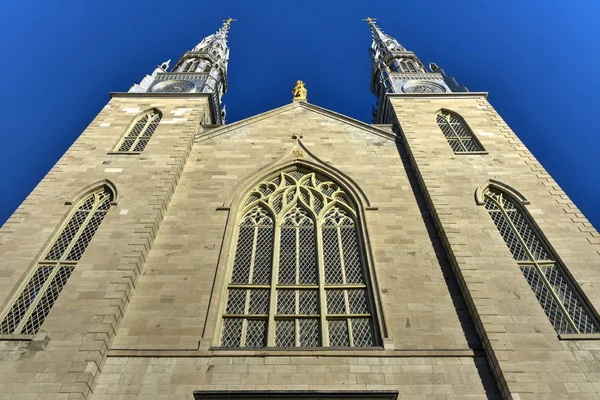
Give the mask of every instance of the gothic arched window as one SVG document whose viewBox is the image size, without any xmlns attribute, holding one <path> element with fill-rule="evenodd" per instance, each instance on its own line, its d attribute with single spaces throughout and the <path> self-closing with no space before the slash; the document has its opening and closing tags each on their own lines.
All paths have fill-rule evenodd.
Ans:
<svg viewBox="0 0 600 400">
<path fill-rule="evenodd" d="M 360 236 L 357 229 L 357 215 L 351 199 L 338 185 L 317 174 L 297 169 L 276 176 L 257 185 L 246 199 L 237 227 L 235 249 L 223 311 L 220 339 L 220 346 L 256 348 L 271 347 L 371 347 L 377 345 L 374 328 L 371 300 Z"/>
<path fill-rule="evenodd" d="M 77 207 L 51 245 L 49 249 L 37 263 L 32 275 L 23 288 L 4 314 L 0 323 L 0 334 L 29 335 L 36 334 L 91 240 L 110 207 L 113 193 L 104 186 L 82 199 Z"/>
<path fill-rule="evenodd" d="M 600 329 L 589 308 L 578 294 L 550 246 L 546 244 L 541 235 L 536 229 L 525 212 L 517 203 L 500 191 L 493 189 L 488 189 L 484 196 L 484 204 L 492 219 L 506 243 L 526 279 L 557 333 L 562 334 L 571 334 L 580 333 L 585 334 L 600 333 Z"/>
<path fill-rule="evenodd" d="M 133 122 L 118 145 L 115 151 L 122 152 L 131 152 L 135 153 L 143 151 L 159 123 L 163 115 L 156 109 L 150 109 L 135 118 Z"/>
<path fill-rule="evenodd" d="M 454 113 L 444 110 L 442 110 L 437 114 L 436 119 L 438 125 L 442 131 L 448 142 L 455 153 L 459 153 L 480 152 L 485 151 L 468 126 L 462 119 L 462 118 Z"/>
</svg>

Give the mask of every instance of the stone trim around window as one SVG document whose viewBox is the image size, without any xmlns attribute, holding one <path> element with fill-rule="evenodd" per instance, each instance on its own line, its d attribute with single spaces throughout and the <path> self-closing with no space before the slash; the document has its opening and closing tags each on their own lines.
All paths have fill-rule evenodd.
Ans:
<svg viewBox="0 0 600 400">
<path fill-rule="evenodd" d="M 280 391 L 274 390 L 272 391 L 193 391 L 194 400 L 214 400 L 237 399 L 250 399 L 261 400 L 274 399 L 283 400 L 287 399 L 302 400 L 335 399 L 343 400 L 350 399 L 359 399 L 364 400 L 368 399 L 387 400 L 396 400 L 398 397 L 398 391 L 312 391 L 308 390 L 304 391 Z"/>
</svg>

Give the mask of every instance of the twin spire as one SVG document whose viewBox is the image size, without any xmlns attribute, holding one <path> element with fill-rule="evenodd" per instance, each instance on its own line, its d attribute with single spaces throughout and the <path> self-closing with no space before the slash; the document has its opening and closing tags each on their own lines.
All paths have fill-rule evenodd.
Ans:
<svg viewBox="0 0 600 400">
<path fill-rule="evenodd" d="M 233 18 L 227 18 L 218 31 L 206 37 L 192 49 L 184 54 L 171 69 L 167 61 L 154 69 L 152 74 L 148 75 L 139 83 L 132 86 L 129 92 L 144 93 L 209 93 L 214 124 L 224 124 L 226 114 L 222 99 L 228 88 L 227 74 L 229 55 L 227 40 Z M 377 98 L 377 104 L 374 110 L 374 121 L 382 121 L 386 118 L 385 108 L 388 94 L 397 93 L 439 93 L 457 91 L 468 91 L 463 86 L 459 86 L 451 77 L 446 76 L 442 69 L 434 64 L 429 72 L 413 52 L 407 50 L 394 38 L 386 34 L 378 27 L 374 18 L 366 18 L 370 28 L 373 40 L 370 50 L 372 68 L 371 81 L 371 89 Z M 306 89 L 303 82 L 299 81 L 294 91 L 294 100 L 306 101 Z"/>
</svg>

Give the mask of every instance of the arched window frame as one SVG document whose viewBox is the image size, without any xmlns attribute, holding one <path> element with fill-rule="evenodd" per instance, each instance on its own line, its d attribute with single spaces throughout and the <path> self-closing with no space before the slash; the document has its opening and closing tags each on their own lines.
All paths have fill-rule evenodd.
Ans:
<svg viewBox="0 0 600 400">
<path fill-rule="evenodd" d="M 479 140 L 462 117 L 458 114 L 450 110 L 442 109 L 436 113 L 436 121 L 445 138 L 455 154 L 486 154 L 487 152 Z"/>
<path fill-rule="evenodd" d="M 219 347 L 279 348 L 284 347 L 302 348 L 345 347 L 366 347 L 359 345 L 363 338 L 360 334 L 354 339 L 352 331 L 353 322 L 348 322 L 353 318 L 368 318 L 371 343 L 367 347 L 377 346 L 381 343 L 376 315 L 377 310 L 374 304 L 372 284 L 365 253 L 365 243 L 361 232 L 358 212 L 353 199 L 342 188 L 320 172 L 316 172 L 303 168 L 292 167 L 274 175 L 256 186 L 253 190 L 242 198 L 242 202 L 235 225 L 232 241 L 232 249 L 228 264 L 225 280 L 225 289 L 222 298 L 214 344 Z M 226 320 L 233 315 L 228 314 L 229 300 L 228 290 L 250 287 L 232 283 L 232 277 L 239 244 L 240 222 L 255 205 L 261 205 L 274 220 L 273 235 L 273 253 L 271 267 L 272 272 L 270 285 L 255 287 L 259 289 L 269 290 L 269 312 L 259 317 L 267 321 L 267 335 L 265 346 L 244 346 L 244 337 L 248 331 L 248 322 L 244 322 L 244 326 L 238 328 L 243 331 L 240 346 L 228 346 L 224 341 Z M 297 284 L 281 284 L 279 280 L 283 217 L 299 204 L 314 223 L 315 231 L 317 268 L 319 278 L 317 283 L 309 285 Z M 336 207 L 349 215 L 353 222 L 353 231 L 356 235 L 357 249 L 363 276 L 363 283 L 355 284 L 344 282 L 333 286 L 325 281 L 325 272 L 322 224 L 325 216 Z M 315 176 L 328 181 L 320 181 L 321 186 L 325 183 L 333 185 L 338 189 L 333 195 L 340 199 L 329 203 L 316 215 L 313 211 L 312 206 L 297 197 L 278 211 L 273 210 L 273 205 L 261 199 L 261 191 L 270 186 L 269 181 L 278 177 L 282 179 L 297 172 L 307 174 L 299 180 L 304 182 L 307 176 Z M 295 312 L 299 312 L 301 290 L 318 290 L 319 314 L 281 314 L 278 309 L 279 293 L 288 290 L 296 291 Z M 320 340 L 317 345 L 303 346 L 300 338 L 299 321 L 304 318 L 311 318 L 319 320 Z M 295 343 L 291 345 L 282 345 L 278 340 L 276 321 L 280 320 L 294 321 L 295 327 Z M 348 345 L 330 342 L 329 327 L 329 320 L 342 321 L 348 329 Z M 344 297 L 345 314 L 336 314 L 329 312 L 327 304 L 327 290 L 339 289 Z M 349 290 L 365 290 L 367 313 L 352 313 L 349 307 Z M 247 293 L 246 311 L 250 306 L 250 293 Z M 298 194 L 304 191 L 303 186 L 298 186 Z M 244 317 L 256 318 L 248 314 Z"/>
<path fill-rule="evenodd" d="M 580 334 L 600 334 L 600 324 L 596 313 L 582 295 L 580 290 L 570 276 L 566 268 L 533 219 L 524 206 L 528 201 L 517 191 L 499 182 L 491 181 L 477 188 L 476 199 L 478 204 L 484 206 L 521 270 L 526 280 L 553 327 L 559 335 Z"/>
<path fill-rule="evenodd" d="M 0 335 L 32 336 L 38 332 L 76 266 L 90 243 L 116 198 L 116 191 L 112 184 L 103 184 L 87 191 L 80 197 L 44 250 L 41 256 L 36 262 L 34 267 L 17 291 L 14 297 L 0 315 Z"/>
<path fill-rule="evenodd" d="M 162 114 L 160 110 L 153 108 L 141 113 L 133 119 L 122 138 L 119 141 L 115 147 L 114 152 L 126 154 L 138 154 L 144 151 L 144 150 L 154 133 L 162 118 Z"/>
</svg>

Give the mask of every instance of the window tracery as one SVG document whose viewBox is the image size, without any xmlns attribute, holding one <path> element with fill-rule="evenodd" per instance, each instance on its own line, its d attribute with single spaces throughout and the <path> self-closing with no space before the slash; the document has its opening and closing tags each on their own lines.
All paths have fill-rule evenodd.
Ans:
<svg viewBox="0 0 600 400">
<path fill-rule="evenodd" d="M 546 245 L 541 235 L 535 228 L 529 218 L 518 204 L 503 193 L 494 189 L 489 189 L 484 196 L 484 205 L 507 245 L 514 258 L 518 263 L 523 274 L 557 333 L 562 334 L 571 334 L 580 333 L 585 334 L 600 333 L 600 328 L 589 308 L 577 293 L 573 284 L 565 273 L 563 267 L 550 247 Z"/>
<path fill-rule="evenodd" d="M 112 193 L 105 186 L 90 194 L 81 201 L 79 206 L 71 216 L 46 253 L 38 262 L 33 274 L 3 317 L 0 323 L 0 334 L 33 335 L 37 333 L 78 262 L 81 258 L 109 209 L 112 201 Z"/>
<path fill-rule="evenodd" d="M 355 208 L 347 194 L 335 183 L 314 173 L 297 169 L 282 173 L 257 185 L 246 198 L 237 231 L 235 252 L 222 320 L 220 347 L 278 347 L 282 348 L 301 347 L 370 347 L 376 345 L 370 297 L 357 229 Z"/>
<path fill-rule="evenodd" d="M 148 142 L 152 136 L 162 117 L 161 112 L 155 109 L 151 109 L 138 116 L 134 121 L 117 147 L 117 152 L 142 152 L 145 148 Z"/>
<path fill-rule="evenodd" d="M 455 153 L 459 153 L 478 152 L 485 151 L 465 122 L 459 117 L 453 113 L 444 110 L 438 113 L 436 119 L 438 125 L 442 131 L 448 142 Z"/>
</svg>

